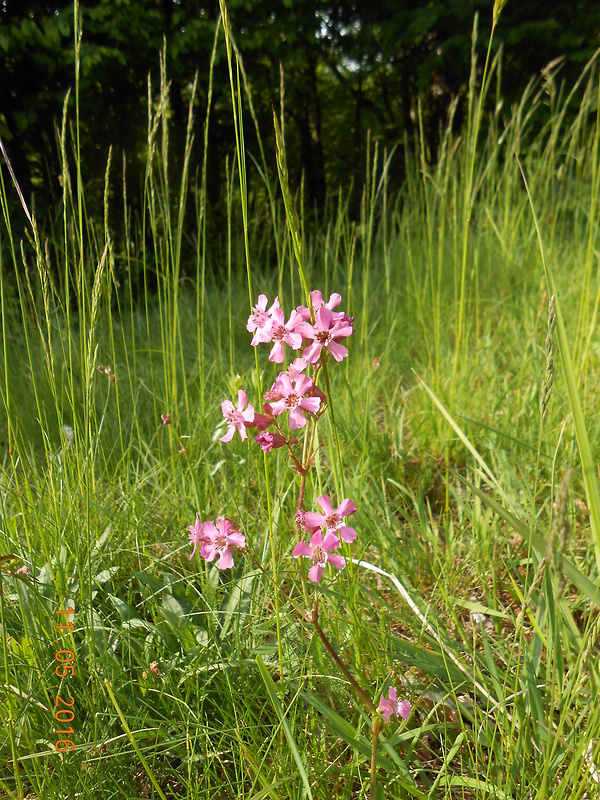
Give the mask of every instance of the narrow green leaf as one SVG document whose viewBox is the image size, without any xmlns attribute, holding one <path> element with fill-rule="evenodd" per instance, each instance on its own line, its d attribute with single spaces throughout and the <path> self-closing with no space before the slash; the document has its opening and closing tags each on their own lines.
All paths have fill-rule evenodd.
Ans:
<svg viewBox="0 0 600 800">
<path fill-rule="evenodd" d="M 300 753 L 286 718 L 285 713 L 280 703 L 276 688 L 270 674 L 260 656 L 256 656 L 256 661 L 262 679 L 265 685 L 270 700 L 283 728 L 285 734 L 308 796 L 312 800 L 313 798 L 303 759 Z"/>
<path fill-rule="evenodd" d="M 371 740 L 359 733 L 355 729 L 350 723 L 309 692 L 301 691 L 300 695 L 322 715 L 331 732 L 345 741 L 369 763 L 371 756 Z M 409 773 L 403 761 L 390 744 L 381 737 L 381 744 L 392 760 L 388 759 L 379 752 L 377 756 L 377 765 L 394 776 L 394 782 L 408 792 L 409 796 L 422 800 L 426 800 L 429 796 L 419 791 L 416 787 L 415 781 Z"/>
<path fill-rule="evenodd" d="M 455 475 L 474 493 L 507 522 L 542 556 L 547 555 L 547 546 L 545 541 L 534 533 L 524 522 L 472 484 L 465 478 L 453 470 L 449 470 Z M 510 500 L 490 469 L 468 438 L 439 400 L 421 379 L 416 376 L 438 408 L 479 464 L 485 476 L 497 491 L 505 503 L 509 504 Z M 563 560 L 563 570 L 568 579 L 584 594 L 595 602 L 599 600 L 599 589 L 574 566 L 569 561 Z M 592 519 L 592 506 L 589 502 L 586 483 L 586 494 L 590 511 L 590 519 Z M 589 443 L 584 425 L 583 431 L 589 451 Z M 594 476 L 594 485 L 596 494 L 599 490 Z M 557 316 L 557 322 L 559 317 L 558 300 L 556 300 Z M 598 505 L 600 521 L 600 499 Z M 574 419 L 576 413 L 572 407 Z M 600 553 L 600 541 L 597 548 Z M 600 534 L 600 522 L 598 529 Z"/>
<path fill-rule="evenodd" d="M 353 726 L 310 692 L 301 691 L 300 695 L 322 715 L 332 733 L 341 738 L 367 761 L 371 759 L 371 740 L 357 732 Z M 396 771 L 393 762 L 378 753 L 377 762 L 380 767 L 391 773 Z"/>
<path fill-rule="evenodd" d="M 522 520 L 513 514 L 491 497 L 471 483 L 457 472 L 452 471 L 464 484 L 484 502 L 501 518 L 511 526 L 525 541 L 529 542 L 539 555 L 543 556 L 547 555 L 547 543 L 530 529 Z M 600 590 L 567 559 L 563 559 L 562 566 L 563 572 L 572 583 L 577 587 L 580 592 L 597 604 L 600 599 Z"/>
<path fill-rule="evenodd" d="M 560 357 L 566 384 L 569 404 L 573 419 L 578 447 L 581 459 L 584 483 L 597 564 L 600 573 L 600 493 L 596 471 L 596 465 L 593 458 L 582 407 L 577 387 L 577 383 L 560 304 L 552 271 L 547 259 L 539 225 L 532 198 L 524 172 L 519 162 L 535 225 L 543 267 L 550 292 L 555 296 L 556 329 L 558 340 Z"/>
<path fill-rule="evenodd" d="M 437 397 L 419 376 L 415 373 L 416 377 L 440 411 L 449 423 L 455 432 L 480 466 L 485 475 L 487 480 L 493 485 L 506 502 L 509 502 L 508 498 L 492 471 L 466 435 Z"/>
<path fill-rule="evenodd" d="M 462 730 L 457 736 L 453 745 L 446 755 L 443 763 L 430 790 L 430 796 L 433 796 L 434 792 L 446 773 L 449 765 L 456 756 L 465 738 L 465 734 Z"/>
</svg>

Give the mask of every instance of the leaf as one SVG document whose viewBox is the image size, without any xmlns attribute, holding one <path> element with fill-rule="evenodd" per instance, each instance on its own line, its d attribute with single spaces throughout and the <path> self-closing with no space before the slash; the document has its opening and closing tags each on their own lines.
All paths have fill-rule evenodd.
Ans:
<svg viewBox="0 0 600 800">
<path fill-rule="evenodd" d="M 99 538 L 95 542 L 90 555 L 90 560 L 94 560 L 99 554 L 111 533 L 112 527 L 110 523 L 105 529 Z"/>
<path fill-rule="evenodd" d="M 311 693 L 306 691 L 300 691 L 300 695 L 322 715 L 328 725 L 331 732 L 342 739 L 348 744 L 368 762 L 371 757 L 371 741 L 362 734 L 358 733 L 353 725 L 339 715 L 328 706 Z M 378 753 L 377 761 L 378 765 L 390 773 L 397 772 L 393 762 Z"/>
<path fill-rule="evenodd" d="M 463 599 L 448 595 L 447 599 L 455 605 L 461 607 L 465 608 L 471 611 L 481 613 L 487 616 L 496 617 L 504 619 L 510 619 L 510 614 L 499 610 L 493 609 L 476 602 Z"/>
<path fill-rule="evenodd" d="M 98 573 L 93 579 L 98 586 L 102 586 L 106 583 L 118 572 L 119 568 L 118 566 L 112 566 Z"/>
<path fill-rule="evenodd" d="M 108 598 L 115 608 L 122 620 L 127 622 L 135 619 L 139 619 L 139 613 L 129 604 L 117 597 L 111 594 L 107 594 Z"/>
<path fill-rule="evenodd" d="M 508 504 L 509 500 L 494 474 L 472 443 L 441 402 L 420 377 L 415 372 L 415 375 L 430 397 L 468 450 L 473 456 L 481 468 L 486 477 L 487 481 L 492 484 Z"/>
<path fill-rule="evenodd" d="M 457 472 L 448 467 L 449 471 L 461 480 L 465 485 L 517 531 L 537 552 L 543 556 L 547 555 L 547 546 L 545 541 L 531 530 L 529 526 Z M 492 472 L 465 434 L 434 394 L 418 376 L 416 376 L 461 440 L 476 459 L 488 481 L 494 486 L 506 504 L 511 504 L 509 499 Z M 563 563 L 563 570 L 567 578 L 584 594 L 597 603 L 600 598 L 600 590 L 573 565 L 565 559 Z M 596 492 L 598 487 L 594 477 Z M 589 509 L 591 519 L 591 507 L 588 502 Z"/>
</svg>

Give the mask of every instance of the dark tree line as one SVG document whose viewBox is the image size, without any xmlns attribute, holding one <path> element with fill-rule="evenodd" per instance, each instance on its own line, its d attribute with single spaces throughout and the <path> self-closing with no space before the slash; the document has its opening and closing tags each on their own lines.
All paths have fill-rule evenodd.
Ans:
<svg viewBox="0 0 600 800">
<path fill-rule="evenodd" d="M 430 159 L 435 159 L 438 132 L 454 95 L 464 99 L 468 85 L 473 19 L 479 13 L 479 49 L 482 62 L 491 26 L 492 0 L 339 0 L 335 4 L 313 0 L 231 0 L 228 4 L 236 40 L 243 57 L 263 135 L 269 142 L 271 105 L 278 103 L 280 63 L 284 72 L 290 164 L 296 166 L 296 179 L 304 172 L 308 201 L 322 204 L 328 188 L 364 174 L 364 149 L 367 130 L 389 148 L 412 137 L 418 124 L 417 107 L 421 103 Z M 182 149 L 191 83 L 198 70 L 198 124 L 201 128 L 206 104 L 210 56 L 219 11 L 218 0 L 81 0 L 83 28 L 80 82 L 80 116 L 83 163 L 88 180 L 102 182 L 108 147 L 126 152 L 129 174 L 141 179 L 146 148 L 148 74 L 158 84 L 158 55 L 166 41 L 174 147 Z M 65 0 L 0 0 L 0 132 L 27 196 L 34 192 L 38 207 L 49 207 L 59 191 L 57 139 L 65 93 L 74 85 L 73 3 Z M 596 0 L 508 0 L 493 45 L 503 45 L 502 90 L 507 106 L 519 96 L 528 80 L 554 58 L 565 56 L 562 76 L 572 83 L 600 43 L 600 3 Z M 209 188 L 213 203 L 218 201 L 224 182 L 223 161 L 233 148 L 228 78 L 221 38 L 216 67 L 210 131 Z M 200 144 L 195 149 L 196 163 L 202 157 Z M 72 121 L 75 107 L 71 98 L 69 112 Z M 460 127 L 460 102 L 455 124 Z"/>
</svg>

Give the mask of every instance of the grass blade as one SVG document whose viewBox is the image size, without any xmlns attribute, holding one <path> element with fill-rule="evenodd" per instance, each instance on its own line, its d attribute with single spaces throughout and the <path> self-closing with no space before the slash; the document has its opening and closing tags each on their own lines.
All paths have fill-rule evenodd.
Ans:
<svg viewBox="0 0 600 800">
<path fill-rule="evenodd" d="M 530 542 L 532 547 L 542 556 L 547 555 L 547 542 L 536 534 L 519 518 L 501 505 L 495 500 L 458 473 L 452 470 L 455 475 L 475 494 L 516 531 L 525 541 Z M 563 559 L 562 566 L 563 571 L 567 578 L 577 587 L 580 592 L 597 604 L 600 599 L 600 590 L 567 559 Z"/>
<path fill-rule="evenodd" d="M 278 697 L 277 690 L 270 674 L 260 656 L 257 656 L 256 661 L 262 679 L 265 685 L 270 700 L 283 728 L 285 734 L 308 796 L 312 800 L 313 798 L 308 777 L 304 763 L 286 718 L 286 716 Z"/>
<path fill-rule="evenodd" d="M 578 447 L 581 459 L 584 483 L 597 564 L 600 572 L 600 493 L 596 471 L 580 399 L 563 317 L 552 271 L 547 259 L 539 225 L 532 198 L 523 168 L 519 164 L 529 201 L 536 231 L 544 270 L 550 293 L 555 295 L 556 330 L 559 344 L 559 352 L 567 389 L 568 400 L 573 419 Z"/>
</svg>

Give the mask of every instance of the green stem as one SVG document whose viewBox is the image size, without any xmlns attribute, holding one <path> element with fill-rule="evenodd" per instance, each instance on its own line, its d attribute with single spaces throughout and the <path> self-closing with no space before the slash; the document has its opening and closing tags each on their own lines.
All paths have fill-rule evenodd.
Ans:
<svg viewBox="0 0 600 800">
<path fill-rule="evenodd" d="M 277 592 L 281 593 L 304 621 L 310 623 L 313 627 L 331 658 L 350 684 L 369 712 L 373 715 L 377 714 L 377 709 L 371 699 L 358 683 L 336 652 L 333 646 L 319 624 L 318 598 L 315 601 L 311 613 L 304 610 L 291 598 L 289 594 L 276 583 L 254 554 L 247 548 L 243 551 L 249 556 L 258 568 L 274 586 Z"/>
<path fill-rule="evenodd" d="M 377 755 L 379 736 L 381 729 L 381 717 L 377 714 L 373 716 L 372 741 L 371 768 L 370 790 L 369 794 L 370 800 L 375 800 L 376 795 L 377 773 Z"/>
<path fill-rule="evenodd" d="M 333 400 L 326 360 L 324 362 L 322 367 L 328 398 L 328 405 L 331 416 L 331 420 L 336 446 L 336 452 L 339 469 L 339 483 L 342 496 L 345 497 L 344 476 L 342 454 L 338 428 L 335 417 Z"/>
</svg>

